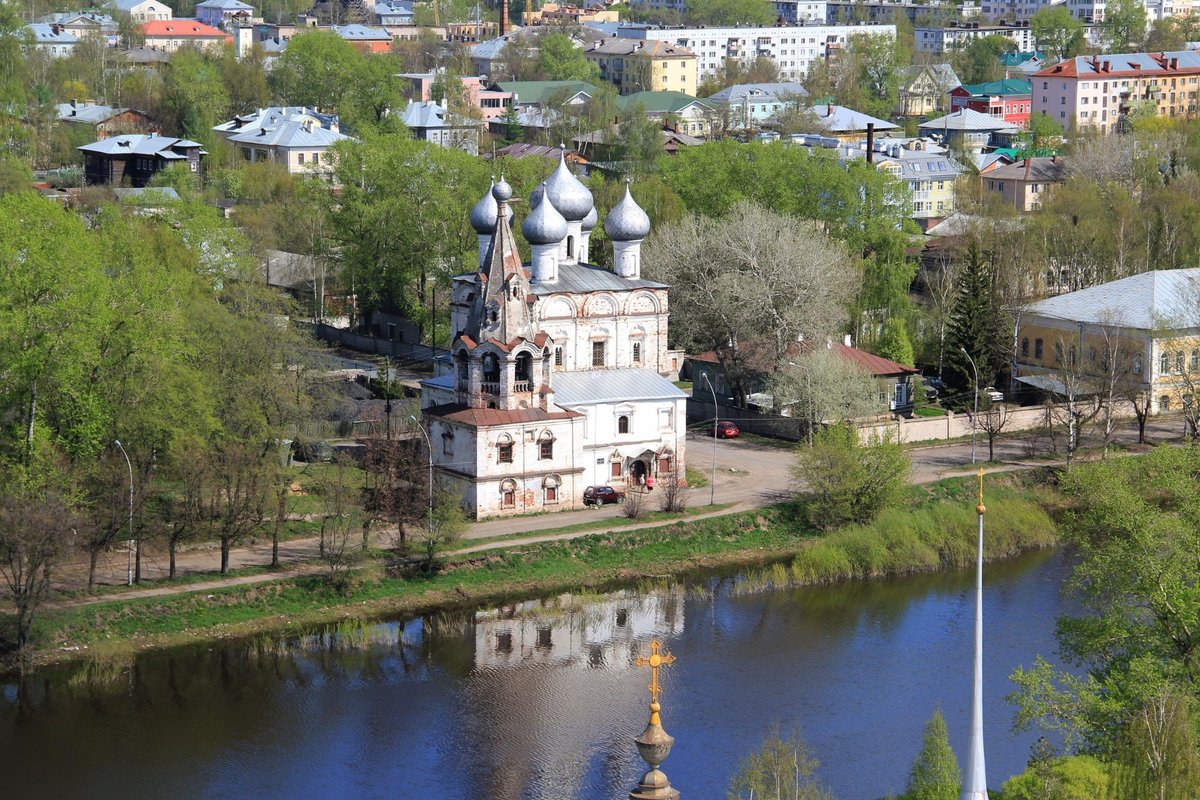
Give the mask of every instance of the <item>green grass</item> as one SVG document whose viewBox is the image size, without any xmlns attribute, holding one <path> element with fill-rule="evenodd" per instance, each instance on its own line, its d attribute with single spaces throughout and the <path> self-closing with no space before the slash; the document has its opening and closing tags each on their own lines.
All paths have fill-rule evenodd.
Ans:
<svg viewBox="0 0 1200 800">
<path fill-rule="evenodd" d="M 748 512 L 687 520 L 648 529 L 613 530 L 614 519 L 594 521 L 609 530 L 566 541 L 531 544 L 453 558 L 439 574 L 387 575 L 375 561 L 354 573 L 341 592 L 319 576 L 286 579 L 255 585 L 159 598 L 106 602 L 83 607 L 50 609 L 36 618 L 34 634 L 42 661 L 85 656 L 97 647 L 107 650 L 158 646 L 265 631 L 293 630 L 349 617 L 359 618 L 496 602 L 547 592 L 603 588 L 612 584 L 684 574 L 699 569 L 726 567 L 747 570 L 767 583 L 819 583 L 927 571 L 970 563 L 973 551 L 974 511 L 973 480 L 959 478 L 911 490 L 904 505 L 886 512 L 870 525 L 851 527 L 825 534 L 804 527 L 798 504 L 783 504 Z M 988 557 L 995 558 L 1054 543 L 1054 526 L 1031 492 L 1034 477 L 995 476 L 988 486 Z M 65 647 L 84 647 L 83 652 L 64 653 Z"/>
<path fill-rule="evenodd" d="M 678 380 L 673 382 L 675 386 L 684 390 L 690 393 L 693 389 L 693 383 L 690 381 L 686 381 Z"/>
<path fill-rule="evenodd" d="M 693 467 L 689 465 L 685 467 L 685 479 L 689 487 L 696 488 L 706 487 L 710 485 L 709 474 Z"/>
<path fill-rule="evenodd" d="M 944 417 L 947 413 L 945 409 L 934 407 L 919 407 L 914 409 L 914 416 L 918 417 L 927 418 Z"/>
</svg>

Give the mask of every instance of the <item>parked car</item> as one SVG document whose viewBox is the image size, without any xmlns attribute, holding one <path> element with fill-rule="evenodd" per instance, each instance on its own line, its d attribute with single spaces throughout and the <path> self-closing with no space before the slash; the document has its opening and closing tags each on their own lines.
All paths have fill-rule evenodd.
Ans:
<svg viewBox="0 0 1200 800">
<path fill-rule="evenodd" d="M 993 403 L 1004 401 L 1004 394 L 993 387 L 987 387 L 980 392 Z"/>
<path fill-rule="evenodd" d="M 941 379 L 924 377 L 921 380 L 921 384 L 924 390 L 927 402 L 933 402 L 937 400 L 944 385 Z"/>
<path fill-rule="evenodd" d="M 707 425 L 703 428 L 708 435 L 714 435 L 718 438 L 723 439 L 728 439 L 737 438 L 740 434 L 740 429 L 732 421 L 719 420 L 716 424 L 714 428 L 709 428 Z"/>
<path fill-rule="evenodd" d="M 608 485 L 590 486 L 584 489 L 583 500 L 584 505 L 594 505 L 598 506 L 608 504 L 618 504 L 624 501 L 625 495 L 623 491 Z"/>
</svg>

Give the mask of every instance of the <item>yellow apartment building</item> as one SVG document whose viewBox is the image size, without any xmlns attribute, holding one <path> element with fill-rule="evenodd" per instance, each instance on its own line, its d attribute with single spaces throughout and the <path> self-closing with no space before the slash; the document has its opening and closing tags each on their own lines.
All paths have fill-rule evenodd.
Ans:
<svg viewBox="0 0 1200 800">
<path fill-rule="evenodd" d="M 671 91 L 696 96 L 698 58 L 689 48 L 663 41 L 622 38 L 613 36 L 593 43 L 584 50 L 585 57 L 599 67 L 601 78 L 615 86 L 621 96 L 640 92 Z"/>
</svg>

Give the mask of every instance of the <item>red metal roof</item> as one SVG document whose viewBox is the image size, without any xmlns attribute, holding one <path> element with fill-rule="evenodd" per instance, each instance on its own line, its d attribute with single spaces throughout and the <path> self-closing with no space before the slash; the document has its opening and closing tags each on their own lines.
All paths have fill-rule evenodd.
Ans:
<svg viewBox="0 0 1200 800">
<path fill-rule="evenodd" d="M 830 348 L 841 358 L 855 364 L 866 371 L 877 377 L 881 377 L 912 374 L 917 374 L 919 371 L 882 357 L 838 342 Z M 720 362 L 714 351 L 707 351 L 702 353 L 687 356 L 691 359 L 716 364 Z M 810 343 L 808 347 L 802 348 L 810 352 L 815 348 Z"/>
<path fill-rule="evenodd" d="M 468 407 L 462 404 L 444 404 L 423 409 L 423 414 L 475 427 L 498 426 L 514 424 L 524 424 L 566 419 L 581 416 L 578 412 L 565 411 L 561 412 L 550 412 L 536 408 L 510 410 Z"/>
</svg>

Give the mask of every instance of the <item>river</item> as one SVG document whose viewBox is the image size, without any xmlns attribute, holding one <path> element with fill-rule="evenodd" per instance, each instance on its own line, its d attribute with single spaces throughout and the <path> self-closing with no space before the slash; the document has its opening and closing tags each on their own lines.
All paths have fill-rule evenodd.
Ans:
<svg viewBox="0 0 1200 800">
<path fill-rule="evenodd" d="M 648 674 L 631 666 L 655 636 L 678 658 L 663 674 L 664 725 L 677 742 L 663 768 L 686 800 L 722 800 L 738 758 L 757 747 L 772 722 L 801 732 L 822 762 L 818 774 L 840 800 L 869 800 L 902 790 L 926 720 L 940 706 L 961 758 L 968 734 L 973 620 L 973 572 L 967 571 L 825 588 L 747 590 L 735 579 L 712 577 L 674 585 L 583 597 L 548 598 L 499 609 L 317 631 L 308 636 L 218 644 L 143 655 L 128 663 L 51 669 L 0 686 L 0 769 L 7 797 L 106 800 L 213 798 L 412 798 L 422 800 L 612 800 L 625 797 L 640 773 L 632 738 L 645 725 Z M 1058 588 L 1069 570 L 1064 554 L 1033 553 L 988 567 L 985 584 L 985 724 L 990 784 L 995 788 L 1025 765 L 1035 734 L 1011 735 L 1010 672 L 1039 653 L 1054 656 L 1054 618 L 1064 609 Z"/>
</svg>

